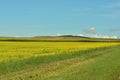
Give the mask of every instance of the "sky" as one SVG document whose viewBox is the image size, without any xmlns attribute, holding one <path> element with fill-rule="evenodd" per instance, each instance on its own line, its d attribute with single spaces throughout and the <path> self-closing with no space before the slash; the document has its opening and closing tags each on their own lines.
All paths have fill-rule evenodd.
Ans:
<svg viewBox="0 0 120 80">
<path fill-rule="evenodd" d="M 120 0 L 0 0 L 0 36 L 33 36 L 52 35 L 83 35 L 91 34 L 93 33 L 88 30 L 94 29 L 94 34 L 104 36 L 116 36 L 120 37 Z"/>
</svg>

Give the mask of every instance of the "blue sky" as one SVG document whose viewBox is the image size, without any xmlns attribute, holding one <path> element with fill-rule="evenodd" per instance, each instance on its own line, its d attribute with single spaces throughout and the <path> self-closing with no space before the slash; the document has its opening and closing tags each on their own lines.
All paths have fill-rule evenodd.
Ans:
<svg viewBox="0 0 120 80">
<path fill-rule="evenodd" d="M 120 0 L 0 0 L 0 36 L 30 36 L 49 35 L 57 35 L 57 33 L 66 34 L 71 34 L 75 35 L 82 34 L 87 34 L 86 31 L 87 30 L 91 27 L 95 28 L 96 32 L 96 34 L 101 35 L 107 35 L 111 36 L 115 35 L 120 37 Z"/>
</svg>

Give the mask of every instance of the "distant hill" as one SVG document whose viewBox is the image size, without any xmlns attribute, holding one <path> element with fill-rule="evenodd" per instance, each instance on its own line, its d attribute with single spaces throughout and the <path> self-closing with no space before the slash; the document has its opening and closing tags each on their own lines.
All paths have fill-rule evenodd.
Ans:
<svg viewBox="0 0 120 80">
<path fill-rule="evenodd" d="M 106 38 L 108 39 L 102 38 L 93 38 L 81 36 L 65 35 L 61 35 L 63 36 L 41 36 L 27 37 L 0 37 L 0 41 L 57 41 L 55 42 L 60 41 L 66 41 L 73 42 L 71 41 L 75 42 L 73 41 L 77 42 L 81 42 L 79 41 L 84 42 L 94 42 L 98 41 L 96 42 L 103 41 L 120 41 L 120 39 L 110 39 Z"/>
</svg>

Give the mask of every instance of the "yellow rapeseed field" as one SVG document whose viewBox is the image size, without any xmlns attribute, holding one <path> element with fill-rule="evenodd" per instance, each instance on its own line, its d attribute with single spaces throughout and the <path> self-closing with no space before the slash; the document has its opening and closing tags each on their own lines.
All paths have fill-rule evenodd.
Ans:
<svg viewBox="0 0 120 80">
<path fill-rule="evenodd" d="M 86 50 L 94 48 L 107 47 L 115 45 L 119 44 L 118 43 L 102 42 L 0 42 L 0 62 L 14 60 L 18 60 L 26 58 L 41 56 L 53 55 L 58 54 L 70 53 L 75 51 Z"/>
</svg>

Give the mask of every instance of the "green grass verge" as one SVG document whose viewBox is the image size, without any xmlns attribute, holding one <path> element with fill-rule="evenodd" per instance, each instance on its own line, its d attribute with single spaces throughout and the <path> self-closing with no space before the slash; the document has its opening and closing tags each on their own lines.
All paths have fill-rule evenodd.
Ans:
<svg viewBox="0 0 120 80">
<path fill-rule="evenodd" d="M 80 65 L 76 67 L 75 68 L 65 72 L 65 73 L 55 76 L 53 76 L 46 79 L 49 80 L 120 80 L 120 61 L 119 63 L 120 59 L 120 46 L 118 47 L 113 49 L 108 53 L 110 54 L 105 54 L 98 57 L 93 60 L 96 60 L 85 65 L 81 66 Z"/>
</svg>

